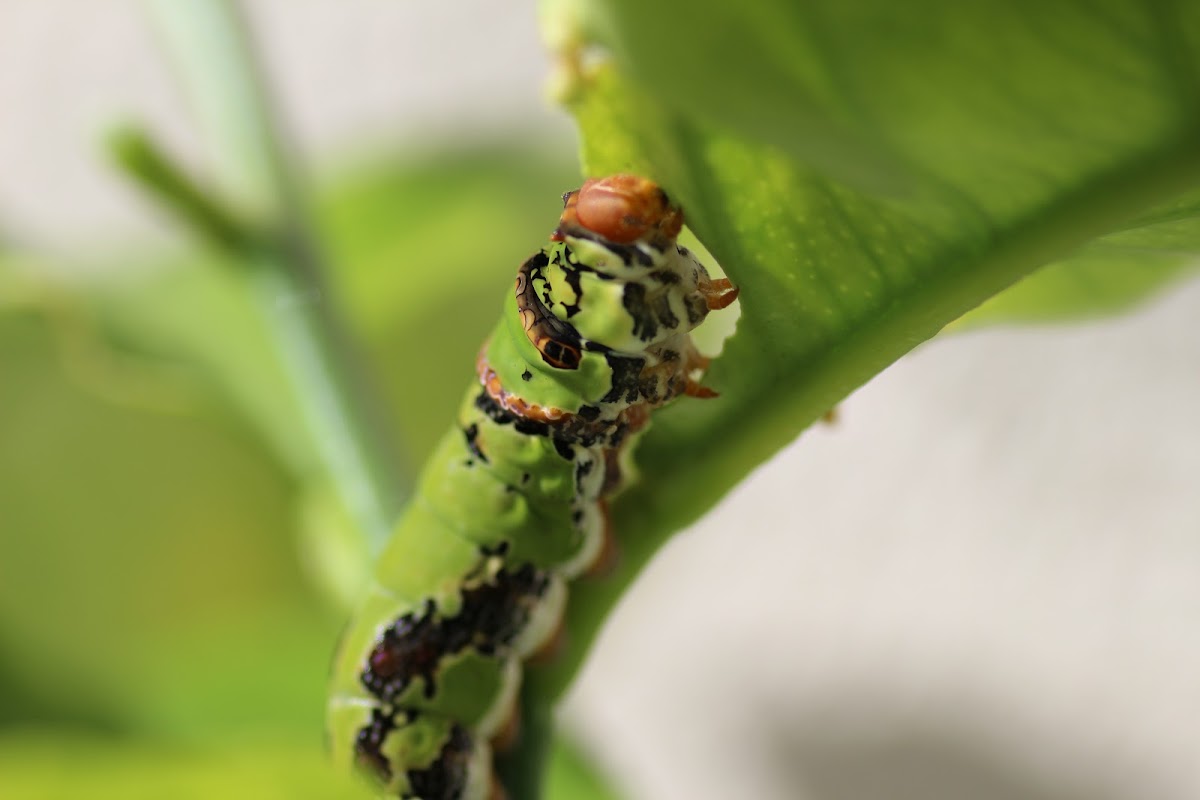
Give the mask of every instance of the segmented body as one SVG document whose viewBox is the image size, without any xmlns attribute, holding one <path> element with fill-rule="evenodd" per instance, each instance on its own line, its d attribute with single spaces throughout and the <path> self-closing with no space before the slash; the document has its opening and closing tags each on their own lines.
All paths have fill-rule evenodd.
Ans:
<svg viewBox="0 0 1200 800">
<path fill-rule="evenodd" d="M 500 322 L 477 360 L 478 382 L 467 391 L 455 427 L 444 437 L 423 473 L 417 493 L 376 567 L 375 582 L 345 638 L 335 668 L 329 730 L 336 759 L 361 766 L 378 779 L 388 796 L 442 800 L 503 797 L 491 766 L 492 744 L 513 727 L 522 662 L 551 644 L 561 625 L 568 581 L 600 564 L 609 548 L 605 499 L 621 486 L 624 456 L 653 409 L 681 394 L 709 396 L 694 380 L 707 361 L 693 348 L 689 333 L 712 309 L 726 307 L 737 294 L 726 280 L 711 280 L 703 266 L 676 242 L 683 216 L 656 185 L 640 177 L 619 175 L 591 182 L 564 197 L 566 207 L 549 245 L 522 265 Z"/>
</svg>

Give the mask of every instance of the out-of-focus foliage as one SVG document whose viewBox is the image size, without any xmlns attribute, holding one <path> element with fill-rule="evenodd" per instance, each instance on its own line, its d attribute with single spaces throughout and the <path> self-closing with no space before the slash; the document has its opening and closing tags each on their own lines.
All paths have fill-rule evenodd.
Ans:
<svg viewBox="0 0 1200 800">
<path fill-rule="evenodd" d="M 0 358 L 6 376 L 0 387 L 0 506 L 4 509 L 0 551 L 0 646 L 9 680 L 0 685 L 1 709 L 6 722 L 37 722 L 49 707 L 54 717 L 105 730 L 236 728 L 250 717 L 261 722 L 265 718 L 241 704 L 255 696 L 281 713 L 278 728 L 317 722 L 321 715 L 291 701 L 297 692 L 321 690 L 321 666 L 290 665 L 290 655 L 336 633 L 336 623 L 310 596 L 291 550 L 289 477 L 249 439 L 245 429 L 216 418 L 143 413 L 98 399 L 71 382 L 55 350 L 57 333 L 35 314 L 0 316 Z M 274 644 L 232 657 L 221 656 L 233 634 Z"/>
<path fill-rule="evenodd" d="M 21 731 L 0 736 L 0 796 L 24 800 L 87 797 L 97 800 L 210 800 L 214 798 L 241 797 L 268 800 L 316 800 L 369 798 L 374 795 L 347 775 L 334 772 L 318 744 L 286 745 L 250 739 L 236 747 L 197 751 L 159 742 L 104 740 L 63 733 Z"/>
<path fill-rule="evenodd" d="M 0 260 L 0 443 L 0 797 L 68 797 L 84 791 L 100 797 L 339 796 L 334 778 L 324 775 L 321 737 L 327 665 L 342 622 L 342 610 L 317 590 L 295 533 L 295 503 L 309 488 L 296 481 L 312 458 L 248 290 L 219 256 L 202 252 L 171 256 L 154 269 L 155 254 L 135 254 L 133 268 L 81 285 L 46 284 L 33 258 Z M 395 414 L 418 457 L 439 434 L 471 371 L 473 357 L 515 269 L 560 207 L 559 194 L 576 180 L 566 160 L 501 148 L 484 152 L 456 152 L 348 170 L 315 198 L 347 305 L 385 381 Z"/>
<path fill-rule="evenodd" d="M 1089 242 L 1069 257 L 1048 265 L 1010 289 L 988 300 L 953 324 L 955 330 L 1005 322 L 1025 323 L 1088 318 L 1125 310 L 1184 278 L 1195 274 L 1200 263 L 1200 194 L 1191 193 L 1180 200 L 1141 216 L 1110 234 Z"/>
<path fill-rule="evenodd" d="M 598 772 L 584 753 L 561 736 L 555 741 L 555 749 L 552 755 L 546 777 L 547 797 L 568 800 L 615 800 L 619 796 L 611 785 Z"/>
<path fill-rule="evenodd" d="M 382 377 L 403 438 L 417 463 L 440 434 L 446 409 L 456 403 L 479 344 L 497 316 L 503 289 L 562 208 L 560 194 L 578 181 L 574 168 L 563 160 L 499 146 L 489 150 L 412 155 L 400 162 L 351 167 L 315 198 L 317 218 L 337 271 L 331 276 L 344 311 L 371 350 L 374 370 Z M 210 250 L 169 257 L 164 269 L 146 270 L 147 255 L 134 256 L 135 278 L 121 276 L 84 288 L 88 310 L 111 341 L 124 350 L 161 360 L 162 355 L 184 360 L 196 383 L 205 383 L 255 424 L 288 462 L 301 468 L 315 458 L 298 433 L 301 427 L 251 291 L 232 264 Z M 277 297 L 279 304 L 313 302 L 311 297 Z"/>
</svg>

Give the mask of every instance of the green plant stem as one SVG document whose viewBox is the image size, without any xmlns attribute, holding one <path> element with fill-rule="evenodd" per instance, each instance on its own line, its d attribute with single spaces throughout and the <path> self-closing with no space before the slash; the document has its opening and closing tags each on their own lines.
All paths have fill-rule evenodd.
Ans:
<svg viewBox="0 0 1200 800">
<path fill-rule="evenodd" d="M 107 145 L 118 165 L 146 191 L 171 208 L 198 233 L 222 249 L 239 253 L 248 252 L 257 246 L 256 235 L 244 227 L 235 212 L 226 206 L 208 190 L 202 187 L 180 168 L 143 129 L 127 125 L 112 131 L 107 140 Z"/>
<path fill-rule="evenodd" d="M 361 360 L 326 277 L 327 271 L 300 194 L 286 144 L 273 117 L 261 75 L 241 15 L 228 0 L 149 0 L 148 4 L 188 93 L 213 156 L 214 176 L 229 204 L 207 201 L 205 194 L 152 148 L 139 178 L 200 232 L 250 264 L 260 304 L 320 458 L 322 470 L 374 552 L 378 550 L 390 531 L 409 483 L 396 455 L 396 439 L 380 410 L 378 396 L 360 368 Z"/>
<path fill-rule="evenodd" d="M 385 428 L 371 395 L 362 390 L 367 380 L 355 367 L 356 348 L 329 300 L 328 289 L 322 282 L 298 276 L 287 267 L 295 262 L 270 251 L 261 257 L 255 281 L 261 306 L 323 464 L 324 475 L 333 485 L 374 552 L 379 552 L 390 533 L 400 509 L 408 481 L 397 464 L 392 443 L 380 434 Z"/>
</svg>

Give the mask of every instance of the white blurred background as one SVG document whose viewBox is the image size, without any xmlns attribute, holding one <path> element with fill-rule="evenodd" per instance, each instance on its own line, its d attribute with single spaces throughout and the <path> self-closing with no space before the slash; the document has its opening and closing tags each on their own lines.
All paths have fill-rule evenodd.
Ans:
<svg viewBox="0 0 1200 800">
<path fill-rule="evenodd" d="M 840 423 L 810 431 L 727 498 L 704 522 L 668 546 L 614 616 L 562 714 L 633 798 L 800 798 L 804 800 L 1186 800 L 1200 797 L 1200 291 L 1194 281 L 1128 317 L 1086 325 L 977 333 L 936 341 L 898 363 L 842 405 Z M 534 3 L 274 2 L 250 4 L 272 76 L 302 150 L 322 164 L 366 142 L 407 143 L 438 137 L 520 132 L 572 149 L 570 121 L 541 100 L 547 61 L 537 40 Z M 185 110 L 135 2 L 10 1 L 0 8 L 0 214 L 11 240 L 60 251 L 163 232 L 153 216 L 96 157 L 99 127 L 124 112 L 145 120 L 174 146 L 201 158 Z"/>
</svg>

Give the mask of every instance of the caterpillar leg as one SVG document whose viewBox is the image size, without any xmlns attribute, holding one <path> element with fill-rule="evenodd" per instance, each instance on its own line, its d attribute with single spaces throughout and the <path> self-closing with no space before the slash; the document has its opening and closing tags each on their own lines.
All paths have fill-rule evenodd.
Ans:
<svg viewBox="0 0 1200 800">
<path fill-rule="evenodd" d="M 733 303 L 738 297 L 740 289 L 732 284 L 731 280 L 724 278 L 712 279 L 701 282 L 698 288 L 705 298 L 707 306 L 710 311 L 724 309 Z"/>
<path fill-rule="evenodd" d="M 712 359 L 699 352 L 689 341 L 683 352 L 686 378 L 682 392 L 685 396 L 702 399 L 710 399 L 720 396 L 717 392 L 708 387 L 702 385 L 695 376 L 700 375 L 709 367 Z M 732 294 L 736 296 L 738 290 L 734 289 Z M 726 285 L 727 280 L 722 279 Z"/>
<path fill-rule="evenodd" d="M 694 380 L 689 379 L 685 386 L 684 393 L 686 396 L 700 399 L 710 399 L 718 397 L 719 393 L 709 387 L 705 386 Z"/>
</svg>

